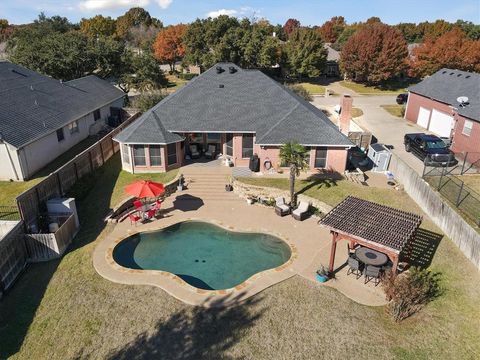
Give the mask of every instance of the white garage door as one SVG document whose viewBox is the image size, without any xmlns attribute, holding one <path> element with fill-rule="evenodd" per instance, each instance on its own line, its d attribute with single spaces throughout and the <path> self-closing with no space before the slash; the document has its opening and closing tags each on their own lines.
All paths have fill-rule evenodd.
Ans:
<svg viewBox="0 0 480 360">
<path fill-rule="evenodd" d="M 417 120 L 417 124 L 422 127 L 427 129 L 430 116 L 430 110 L 422 107 L 421 108 L 420 106 Z"/>
<path fill-rule="evenodd" d="M 452 129 L 453 123 L 453 117 L 445 113 L 433 109 L 429 129 L 431 131 L 437 135 L 443 137 L 450 137 Z"/>
</svg>

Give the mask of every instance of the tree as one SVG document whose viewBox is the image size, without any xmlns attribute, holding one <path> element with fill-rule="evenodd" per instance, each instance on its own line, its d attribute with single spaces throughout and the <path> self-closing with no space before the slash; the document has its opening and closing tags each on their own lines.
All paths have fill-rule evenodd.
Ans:
<svg viewBox="0 0 480 360">
<path fill-rule="evenodd" d="M 123 15 L 117 18 L 116 25 L 116 36 L 122 39 L 128 40 L 128 34 L 131 28 L 141 26 L 139 25 L 144 25 L 148 27 L 152 25 L 158 28 L 164 27 L 161 21 L 155 18 L 151 17 L 148 11 L 139 7 L 135 7 L 130 9 Z"/>
<path fill-rule="evenodd" d="M 301 85 L 299 84 L 289 84 L 291 85 L 287 85 L 287 88 L 294 93 L 302 98 L 307 101 L 311 101 L 313 100 L 311 95 L 309 91 Z"/>
<path fill-rule="evenodd" d="M 422 77 L 430 75 L 444 67 L 452 68 L 469 71 L 480 71 L 480 40 L 470 40 L 466 34 L 455 26 L 452 30 L 442 35 L 436 39 L 432 37 L 427 37 L 424 43 L 413 50 L 412 56 L 409 60 L 410 70 L 410 75 Z"/>
<path fill-rule="evenodd" d="M 340 16 L 335 16 L 328 21 L 323 24 L 319 29 L 321 35 L 323 40 L 328 43 L 334 43 L 343 31 L 345 29 L 346 25 L 344 17 Z"/>
<path fill-rule="evenodd" d="M 327 51 L 318 31 L 306 28 L 302 28 L 297 30 L 290 34 L 289 40 L 286 45 L 285 49 L 287 61 L 287 66 L 291 75 L 294 77 L 315 77 L 320 75 L 323 71 L 326 65 Z"/>
<path fill-rule="evenodd" d="M 284 33 L 286 34 L 287 38 L 291 33 L 300 28 L 301 24 L 299 23 L 301 22 L 296 19 L 291 18 L 287 20 L 283 27 Z"/>
<path fill-rule="evenodd" d="M 340 65 L 343 71 L 351 78 L 356 81 L 377 84 L 395 77 L 401 74 L 406 68 L 406 59 L 408 54 L 407 43 L 398 29 L 382 23 L 375 22 L 366 25 L 357 30 L 347 41 L 342 48 Z"/>
<path fill-rule="evenodd" d="M 110 17 L 105 17 L 101 15 L 96 15 L 95 17 L 87 19 L 83 18 L 80 22 L 80 31 L 90 37 L 96 37 L 101 36 L 108 37 L 112 36 L 115 32 L 116 28 L 116 22 Z"/>
<path fill-rule="evenodd" d="M 480 26 L 479 24 L 475 24 L 469 21 L 457 20 L 457 21 L 454 25 L 458 27 L 472 40 L 480 40 Z"/>
<path fill-rule="evenodd" d="M 4 19 L 0 19 L 0 43 L 6 41 L 10 39 L 10 38 L 14 33 L 14 27 L 9 24 L 8 20 Z"/>
<path fill-rule="evenodd" d="M 144 53 L 139 55 L 133 56 L 131 66 L 131 72 L 125 75 L 121 78 L 122 82 L 122 88 L 126 93 L 131 88 L 141 91 L 148 91 L 160 89 L 168 84 L 168 82 L 164 74 L 160 69 L 159 64 L 152 54 L 148 53 Z"/>
<path fill-rule="evenodd" d="M 169 63 L 172 73 L 175 69 L 175 62 L 181 60 L 185 54 L 185 46 L 183 40 L 187 27 L 186 25 L 180 24 L 178 25 L 170 26 L 164 29 L 159 32 L 153 46 L 155 52 L 155 56 L 159 61 Z"/>
<path fill-rule="evenodd" d="M 162 91 L 152 91 L 154 92 L 142 93 L 134 98 L 133 103 L 133 107 L 139 109 L 142 113 L 147 111 L 156 105 L 168 95 L 168 94 Z"/>
<path fill-rule="evenodd" d="M 290 193 L 290 204 L 292 207 L 296 207 L 295 184 L 295 178 L 299 176 L 301 171 L 309 167 L 308 166 L 307 157 L 308 153 L 306 148 L 296 142 L 288 142 L 280 147 L 280 158 L 283 164 L 288 164 L 290 171 L 289 183 Z"/>
<path fill-rule="evenodd" d="M 423 35 L 424 35 L 421 28 L 419 27 L 414 23 L 400 23 L 396 25 L 395 26 L 402 34 L 407 42 L 408 43 L 418 43 L 423 41 Z"/>
</svg>

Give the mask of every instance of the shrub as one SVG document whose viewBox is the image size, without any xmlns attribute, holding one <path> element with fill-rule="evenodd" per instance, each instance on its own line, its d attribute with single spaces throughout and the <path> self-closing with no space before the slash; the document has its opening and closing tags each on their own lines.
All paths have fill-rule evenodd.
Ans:
<svg viewBox="0 0 480 360">
<path fill-rule="evenodd" d="M 302 86 L 298 84 L 289 84 L 291 85 L 287 85 L 287 87 L 288 89 L 307 101 L 312 101 L 312 97 L 309 91 L 307 90 Z"/>
<path fill-rule="evenodd" d="M 177 75 L 178 77 L 178 78 L 189 81 L 190 80 L 197 76 L 197 74 L 191 73 L 181 73 Z"/>
<path fill-rule="evenodd" d="M 390 301 L 386 308 L 387 313 L 392 316 L 395 321 L 400 321 L 412 315 L 417 312 L 433 299 L 440 295 L 439 274 L 422 269 L 413 267 L 406 273 L 396 276 L 391 271 L 383 278 L 382 283 L 388 301 Z"/>
<path fill-rule="evenodd" d="M 132 106 L 139 109 L 142 113 L 147 111 L 154 106 L 159 103 L 162 99 L 166 97 L 167 95 L 165 92 L 161 91 L 153 91 L 155 92 L 143 93 L 142 93 L 136 97 L 133 101 L 133 102 Z"/>
</svg>

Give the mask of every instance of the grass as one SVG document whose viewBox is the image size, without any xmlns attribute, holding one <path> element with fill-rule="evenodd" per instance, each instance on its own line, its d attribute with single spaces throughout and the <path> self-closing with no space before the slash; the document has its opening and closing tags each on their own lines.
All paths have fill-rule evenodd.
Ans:
<svg viewBox="0 0 480 360">
<path fill-rule="evenodd" d="M 376 86 L 364 84 L 346 80 L 340 81 L 340 85 L 341 85 L 359 94 L 368 95 L 384 95 L 397 94 L 401 93 L 406 92 L 408 87 L 418 82 L 418 80 L 412 79 L 406 79 L 404 80 L 399 80 L 387 82 Z"/>
<path fill-rule="evenodd" d="M 313 82 L 302 82 L 298 84 L 305 88 L 308 92 L 314 95 L 324 95 L 325 93 L 325 87 L 321 85 L 317 84 Z"/>
<path fill-rule="evenodd" d="M 35 174 L 31 180 L 20 182 L 0 181 L 0 205 L 15 205 L 15 200 L 18 195 L 38 183 L 51 173 L 65 164 L 100 139 L 98 137 L 92 136 L 87 138 L 75 145 L 55 159 Z"/>
<path fill-rule="evenodd" d="M 362 116 L 364 114 L 362 110 L 362 109 L 356 107 L 352 107 L 352 111 L 351 116 L 354 118 Z"/>
<path fill-rule="evenodd" d="M 382 108 L 392 115 L 396 117 L 403 118 L 404 116 L 405 110 L 405 106 L 403 105 L 381 105 Z"/>
<path fill-rule="evenodd" d="M 473 189 L 473 190 L 479 194 L 480 194 L 480 175 L 478 174 L 473 174 L 469 175 L 457 176 L 459 178 L 468 186 Z"/>
<path fill-rule="evenodd" d="M 92 266 L 92 250 L 111 231 L 101 220 L 123 195 L 123 185 L 134 178 L 120 170 L 120 159 L 116 155 L 105 166 L 94 188 L 78 205 L 82 227 L 70 250 L 61 260 L 31 265 L 15 286 L 0 303 L 0 358 L 27 359 L 71 359 L 75 358 L 138 359 L 234 359 L 238 358 L 255 359 L 369 358 L 388 359 L 477 359 L 480 353 L 479 273 L 449 240 L 442 239 L 432 262 L 432 270 L 441 272 L 445 293 L 416 315 L 399 324 L 393 323 L 386 315 L 383 308 L 362 306 L 350 300 L 335 290 L 309 281 L 297 276 L 265 290 L 250 301 L 234 307 L 210 309 L 188 306 L 155 287 L 116 284 L 100 277 Z M 405 193 L 387 189 L 374 189 L 342 181 L 305 182 L 298 182 L 298 190 L 334 205 L 350 194 L 412 211 L 420 210 Z M 257 183 L 286 188 L 288 183 L 286 179 L 258 179 Z M 424 227 L 439 232 L 430 222 L 425 221 Z M 164 181 L 175 174 L 161 174 Z"/>
<path fill-rule="evenodd" d="M 177 90 L 188 82 L 189 81 L 180 78 L 173 74 L 167 74 L 166 77 L 169 83 L 168 86 L 168 88 L 174 91 Z"/>
</svg>

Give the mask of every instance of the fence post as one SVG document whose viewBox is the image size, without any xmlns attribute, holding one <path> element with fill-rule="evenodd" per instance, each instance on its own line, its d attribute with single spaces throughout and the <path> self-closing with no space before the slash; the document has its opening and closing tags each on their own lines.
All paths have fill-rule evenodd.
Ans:
<svg viewBox="0 0 480 360">
<path fill-rule="evenodd" d="M 63 192 L 61 182 L 60 176 L 58 172 L 55 172 L 56 176 L 57 182 L 58 187 L 60 196 L 63 196 Z"/>
<path fill-rule="evenodd" d="M 465 164 L 468 156 L 468 152 L 466 152 L 464 156 L 462 167 L 461 171 L 461 175 L 465 174 L 464 173 Z"/>
<path fill-rule="evenodd" d="M 105 162 L 103 151 L 102 143 L 100 139 L 99 143 L 100 151 L 101 152 L 102 164 L 102 166 Z"/>
<path fill-rule="evenodd" d="M 458 208 L 460 204 L 460 200 L 463 189 L 464 183 L 465 182 L 461 181 L 461 185 L 459 193 L 457 197 L 456 203 L 456 207 Z"/>
<path fill-rule="evenodd" d="M 78 175 L 78 171 L 76 162 L 73 162 L 75 177 L 76 177 L 76 181 L 78 181 L 79 177 Z"/>
<path fill-rule="evenodd" d="M 92 173 L 94 170 L 93 161 L 91 151 L 88 152 L 90 166 L 91 170 Z"/>
</svg>

